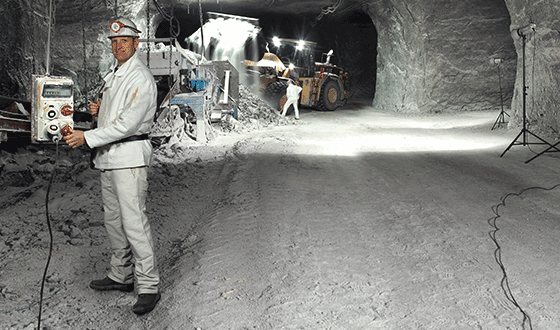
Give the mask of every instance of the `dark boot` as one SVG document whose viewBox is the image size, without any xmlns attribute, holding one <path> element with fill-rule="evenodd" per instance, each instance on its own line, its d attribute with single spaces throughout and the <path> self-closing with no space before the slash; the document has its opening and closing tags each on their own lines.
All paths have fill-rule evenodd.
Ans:
<svg viewBox="0 0 560 330">
<path fill-rule="evenodd" d="M 98 280 L 94 280 L 90 282 L 90 286 L 92 289 L 102 291 L 117 290 L 125 292 L 132 292 L 134 289 L 134 283 L 127 284 L 119 283 L 107 277 L 103 278 L 105 279 Z"/>
<path fill-rule="evenodd" d="M 132 309 L 135 314 L 141 315 L 149 312 L 153 310 L 160 299 L 161 297 L 160 293 L 159 292 L 155 294 L 140 294 L 139 293 L 137 302 L 134 305 Z"/>
</svg>

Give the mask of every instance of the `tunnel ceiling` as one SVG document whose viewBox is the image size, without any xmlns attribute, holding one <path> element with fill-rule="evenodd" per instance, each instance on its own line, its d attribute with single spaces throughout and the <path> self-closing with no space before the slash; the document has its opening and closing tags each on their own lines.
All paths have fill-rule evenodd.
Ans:
<svg viewBox="0 0 560 330">
<path fill-rule="evenodd" d="M 351 0 L 307 0 L 303 1 L 283 0 L 202 0 L 203 11 L 212 10 L 226 12 L 230 12 L 234 14 L 241 15 L 269 14 L 271 13 L 301 15 L 320 15 L 321 12 L 335 14 L 338 12 L 343 12 L 357 8 L 367 1 Z M 188 0 L 167 0 L 163 2 L 176 7 L 198 6 L 198 1 Z"/>
<path fill-rule="evenodd" d="M 319 21 L 344 19 L 356 11 L 364 13 L 363 6 L 367 1 L 361 0 L 315 0 L 303 1 L 281 0 L 202 0 L 202 12 L 217 12 L 255 18 L 260 20 L 259 24 L 264 30 L 278 28 L 285 37 L 298 38 L 303 36 L 297 34 L 304 34 L 310 30 L 310 26 L 315 26 Z M 158 3 L 168 11 L 172 9 L 175 16 L 180 20 L 183 31 L 181 37 L 186 37 L 198 29 L 199 25 L 197 19 L 199 2 L 195 0 L 159 0 Z M 208 18 L 206 14 L 204 19 Z"/>
</svg>

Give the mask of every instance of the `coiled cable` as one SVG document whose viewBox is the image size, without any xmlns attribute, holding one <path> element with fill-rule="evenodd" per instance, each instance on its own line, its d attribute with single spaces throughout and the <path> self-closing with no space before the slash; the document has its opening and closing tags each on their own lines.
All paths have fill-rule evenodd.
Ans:
<svg viewBox="0 0 560 330">
<path fill-rule="evenodd" d="M 494 217 L 489 219 L 488 223 L 495 229 L 489 232 L 489 234 L 496 247 L 494 254 L 495 259 L 499 266 L 503 274 L 501 282 L 501 286 L 507 298 L 523 315 L 522 325 L 522 329 L 527 329 L 532 330 L 533 328 L 531 323 L 531 319 L 527 312 L 519 305 L 512 292 L 510 286 L 507 273 L 501 257 L 501 248 L 496 237 L 496 233 L 500 230 L 497 224 L 497 219 L 500 218 L 499 209 L 501 206 L 505 206 L 505 203 L 508 197 L 512 196 L 516 196 L 518 197 L 530 190 L 537 190 L 535 189 L 550 191 L 560 186 L 560 184 L 557 184 L 549 188 L 537 187 L 531 187 L 523 189 L 516 193 L 508 193 L 502 198 L 499 204 L 493 206 L 492 210 L 495 215 Z"/>
</svg>

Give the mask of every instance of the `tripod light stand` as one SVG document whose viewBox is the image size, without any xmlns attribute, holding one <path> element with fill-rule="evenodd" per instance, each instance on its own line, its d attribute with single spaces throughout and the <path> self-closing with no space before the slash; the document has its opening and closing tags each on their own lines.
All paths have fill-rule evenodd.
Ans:
<svg viewBox="0 0 560 330">
<path fill-rule="evenodd" d="M 503 59 L 493 59 L 493 63 L 497 65 L 497 69 L 499 81 L 500 94 L 501 106 L 501 111 L 491 129 L 492 131 L 496 126 L 500 127 L 503 124 L 507 123 L 505 119 L 506 114 L 509 118 L 511 116 L 504 111 L 503 102 L 503 95 L 501 81 L 500 65 L 503 61 Z"/>
<path fill-rule="evenodd" d="M 536 24 L 530 24 L 526 26 L 512 31 L 512 38 L 517 39 L 522 38 L 523 64 L 523 82 L 522 105 L 523 127 L 521 131 L 500 156 L 501 158 L 513 145 L 521 145 L 525 146 L 531 144 L 547 144 L 550 148 L 554 148 L 560 151 L 560 150 L 535 134 L 527 129 L 526 101 L 527 92 L 526 91 L 528 87 L 526 84 L 526 58 L 525 54 L 526 44 L 527 35 L 535 31 Z M 528 142 L 527 135 L 531 135 L 537 139 L 542 142 Z M 521 141 L 517 141 L 521 137 Z"/>
</svg>

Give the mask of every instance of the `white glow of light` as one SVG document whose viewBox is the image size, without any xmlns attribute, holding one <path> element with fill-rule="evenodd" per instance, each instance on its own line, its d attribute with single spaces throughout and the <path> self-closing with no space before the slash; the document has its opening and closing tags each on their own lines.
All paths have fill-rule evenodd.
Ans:
<svg viewBox="0 0 560 330">
<path fill-rule="evenodd" d="M 238 70 L 242 69 L 241 64 L 245 57 L 244 48 L 247 40 L 255 40 L 260 31 L 260 27 L 256 26 L 249 22 L 241 20 L 219 17 L 211 19 L 203 26 L 204 32 L 205 58 L 212 60 L 219 60 L 228 59 Z M 199 29 L 185 40 L 200 49 L 202 44 L 201 29 Z M 212 47 L 214 52 L 210 53 Z"/>
<path fill-rule="evenodd" d="M 452 116 L 446 115 L 442 115 L 435 117 L 430 116 L 415 118 L 408 118 L 404 117 L 393 120 L 386 121 L 382 120 L 377 120 L 374 126 L 371 126 L 372 129 L 403 128 L 408 128 L 431 129 L 436 130 L 478 126 L 486 124 L 494 120 L 483 117 L 476 114 L 462 113 L 464 114 L 456 114 Z"/>
<path fill-rule="evenodd" d="M 457 135 L 453 137 L 451 136 L 432 137 L 428 136 L 415 136 L 411 134 L 386 133 L 384 134 L 375 134 L 368 136 L 349 136 L 326 140 L 305 140 L 300 142 L 300 146 L 309 153 L 321 155 L 350 156 L 355 156 L 361 153 L 374 152 L 423 152 L 446 151 L 461 151 L 492 148 L 503 144 L 502 140 L 497 141 L 485 139 L 469 140 Z"/>
<path fill-rule="evenodd" d="M 280 47 L 281 45 L 280 39 L 279 38 L 275 36 L 272 40 L 273 40 L 273 44 L 277 47 Z"/>
<path fill-rule="evenodd" d="M 299 44 L 297 45 L 296 49 L 301 51 L 302 50 L 304 49 L 305 43 L 303 40 L 301 40 L 297 43 Z"/>
<path fill-rule="evenodd" d="M 290 62 L 289 67 L 292 71 L 295 67 L 296 66 L 292 63 L 291 64 Z"/>
</svg>

